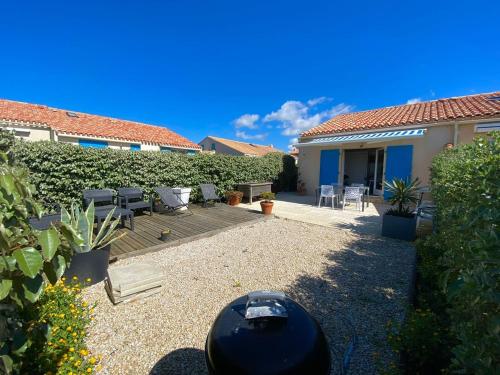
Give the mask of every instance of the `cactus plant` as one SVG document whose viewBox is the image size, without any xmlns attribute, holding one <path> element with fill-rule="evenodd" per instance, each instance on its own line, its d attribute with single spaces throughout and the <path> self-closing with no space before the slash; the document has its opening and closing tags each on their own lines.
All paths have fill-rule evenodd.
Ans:
<svg viewBox="0 0 500 375">
<path fill-rule="evenodd" d="M 93 229 L 95 210 L 94 203 L 92 200 L 86 211 L 80 211 L 79 207 L 72 203 L 69 213 L 63 206 L 61 213 L 61 231 L 63 235 L 68 241 L 74 253 L 84 253 L 89 252 L 94 249 L 98 249 L 110 244 L 125 235 L 114 236 L 116 227 L 119 223 L 119 219 L 112 221 L 114 209 L 109 212 L 104 221 L 97 235 L 94 237 Z"/>
</svg>

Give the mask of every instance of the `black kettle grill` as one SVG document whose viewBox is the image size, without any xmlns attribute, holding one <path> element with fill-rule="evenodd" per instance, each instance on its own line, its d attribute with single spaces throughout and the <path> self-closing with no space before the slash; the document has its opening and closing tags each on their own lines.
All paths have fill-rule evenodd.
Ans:
<svg viewBox="0 0 500 375">
<path fill-rule="evenodd" d="M 206 364 L 211 375 L 325 375 L 330 374 L 330 352 L 324 333 L 315 319 L 300 305 L 281 292 L 267 291 L 252 292 L 233 301 L 222 310 L 216 319 L 208 335 L 205 350 Z"/>
</svg>

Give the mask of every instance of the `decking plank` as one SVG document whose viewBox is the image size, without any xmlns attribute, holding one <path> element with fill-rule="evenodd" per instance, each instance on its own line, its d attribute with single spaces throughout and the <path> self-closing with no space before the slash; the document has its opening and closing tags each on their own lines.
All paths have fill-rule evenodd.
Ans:
<svg viewBox="0 0 500 375">
<path fill-rule="evenodd" d="M 184 213 L 176 215 L 161 213 L 154 213 L 152 217 L 148 214 L 137 215 L 134 220 L 135 228 L 134 233 L 127 228 L 121 228 L 119 232 L 128 234 L 112 244 L 111 255 L 119 258 L 146 253 L 201 238 L 218 233 L 225 229 L 264 219 L 261 214 L 253 211 L 222 205 L 206 208 L 196 205 L 190 205 L 192 214 Z M 161 241 L 160 234 L 166 227 L 172 231 L 168 241 Z"/>
</svg>

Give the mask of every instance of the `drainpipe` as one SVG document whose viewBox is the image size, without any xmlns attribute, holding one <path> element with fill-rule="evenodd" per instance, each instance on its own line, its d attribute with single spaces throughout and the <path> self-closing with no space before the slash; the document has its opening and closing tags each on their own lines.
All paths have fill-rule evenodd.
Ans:
<svg viewBox="0 0 500 375">
<path fill-rule="evenodd" d="M 459 129 L 458 124 L 456 121 L 454 124 L 454 132 L 453 141 L 453 145 L 456 146 L 458 145 L 458 137 Z"/>
</svg>

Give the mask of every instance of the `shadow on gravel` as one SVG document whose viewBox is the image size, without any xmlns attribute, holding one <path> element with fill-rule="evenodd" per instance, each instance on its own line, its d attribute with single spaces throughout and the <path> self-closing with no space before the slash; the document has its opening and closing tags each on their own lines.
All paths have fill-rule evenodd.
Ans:
<svg viewBox="0 0 500 375">
<path fill-rule="evenodd" d="M 364 235 L 356 238 L 344 250 L 332 249 L 325 259 L 325 269 L 320 277 L 305 275 L 299 277 L 285 292 L 305 307 L 319 322 L 328 338 L 332 354 L 332 374 L 341 374 L 343 357 L 352 339 L 356 335 L 357 343 L 350 357 L 350 362 L 347 373 L 352 374 L 371 374 L 379 372 L 381 366 L 386 366 L 392 359 L 392 354 L 386 342 L 386 324 L 388 320 L 399 320 L 403 317 L 406 305 L 414 259 L 414 250 L 412 244 L 386 239 L 382 237 Z"/>
<path fill-rule="evenodd" d="M 333 227 L 343 230 L 348 230 L 354 233 L 362 235 L 370 234 L 371 235 L 380 236 L 382 225 L 381 217 L 376 215 L 371 215 L 369 216 L 361 216 L 354 218 L 354 222 L 348 223 L 333 223 Z"/>
<path fill-rule="evenodd" d="M 150 375 L 199 375 L 209 374 L 206 368 L 204 351 L 194 348 L 181 348 L 183 349 L 178 349 L 168 354 L 158 361 L 150 371 Z"/>
</svg>

